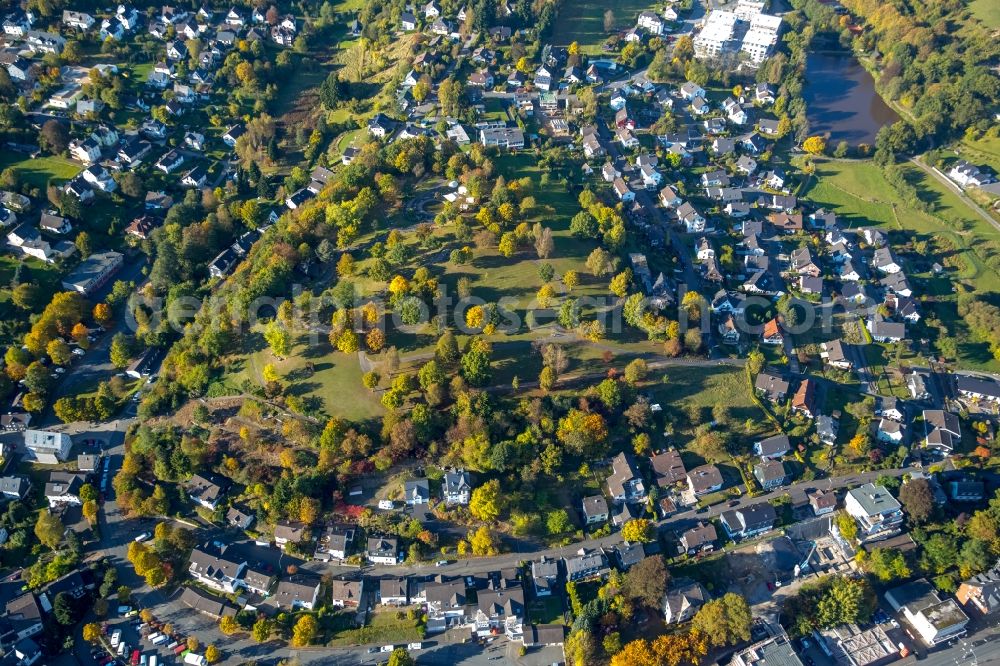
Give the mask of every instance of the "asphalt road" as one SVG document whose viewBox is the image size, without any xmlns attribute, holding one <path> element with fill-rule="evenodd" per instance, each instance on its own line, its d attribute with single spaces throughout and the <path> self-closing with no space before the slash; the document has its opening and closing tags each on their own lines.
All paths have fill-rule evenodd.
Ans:
<svg viewBox="0 0 1000 666">
<path fill-rule="evenodd" d="M 61 397 L 74 394 L 80 388 L 110 377 L 118 370 L 111 364 L 110 357 L 111 341 L 118 332 L 131 333 L 127 317 L 120 315 L 115 320 L 112 328 L 105 332 L 77 362 L 73 367 L 69 368 L 65 376 L 57 385 L 52 402 Z M 136 282 L 137 286 L 144 281 L 142 270 L 145 264 L 145 259 L 125 264 L 116 276 L 90 298 L 90 302 L 99 302 L 104 298 L 117 280 Z M 51 411 L 47 410 L 43 417 L 43 425 L 50 425 L 59 422 Z"/>
</svg>

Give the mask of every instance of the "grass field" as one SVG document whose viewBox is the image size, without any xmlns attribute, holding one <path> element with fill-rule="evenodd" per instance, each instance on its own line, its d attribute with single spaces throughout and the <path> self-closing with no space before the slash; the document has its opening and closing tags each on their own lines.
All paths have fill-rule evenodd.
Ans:
<svg viewBox="0 0 1000 666">
<path fill-rule="evenodd" d="M 32 159 L 27 155 L 10 151 L 2 151 L 0 155 L 0 170 L 12 167 L 18 171 L 22 180 L 44 191 L 50 180 L 69 180 L 82 170 L 82 166 L 68 159 L 52 156 L 48 156 Z"/>
<path fill-rule="evenodd" d="M 638 13 L 651 7 L 651 3 L 646 0 L 608 0 L 604 2 L 596 2 L 592 0 L 576 0 L 562 4 L 555 26 L 551 43 L 564 47 L 574 41 L 578 42 L 583 52 L 594 54 L 601 52 L 601 45 L 607 36 L 604 26 L 604 15 L 607 10 L 613 11 L 616 29 L 633 26 Z"/>
<path fill-rule="evenodd" d="M 226 384 L 231 387 L 239 387 L 245 379 L 258 384 L 262 383 L 261 374 L 266 364 L 273 364 L 280 375 L 291 384 L 290 393 L 306 399 L 312 398 L 320 400 L 329 414 L 354 421 L 362 421 L 381 417 L 383 409 L 377 396 L 363 387 L 361 380 L 362 374 L 357 354 L 347 355 L 333 351 L 326 339 L 321 335 L 317 344 L 312 345 L 306 336 L 301 336 L 293 347 L 290 356 L 285 359 L 277 359 L 264 344 L 260 335 L 249 335 L 247 339 L 247 350 L 245 355 L 227 365 L 227 373 L 224 378 Z M 308 362 L 313 364 L 312 373 L 307 368 Z"/>
<path fill-rule="evenodd" d="M 973 0 L 969 5 L 972 14 L 987 27 L 991 29 L 996 29 L 1000 28 L 1000 5 L 994 0 Z"/>
</svg>

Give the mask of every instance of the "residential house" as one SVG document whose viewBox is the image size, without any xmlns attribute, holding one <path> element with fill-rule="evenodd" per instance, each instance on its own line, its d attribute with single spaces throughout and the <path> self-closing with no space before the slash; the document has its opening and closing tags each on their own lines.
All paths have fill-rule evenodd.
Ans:
<svg viewBox="0 0 1000 666">
<path fill-rule="evenodd" d="M 902 442 L 905 434 L 905 425 L 899 422 L 885 418 L 881 418 L 877 427 L 876 438 L 880 441 L 894 444 L 898 444 Z"/>
<path fill-rule="evenodd" d="M 510 639 L 519 639 L 523 632 L 523 625 L 525 614 L 525 602 L 523 589 L 519 587 L 494 590 L 480 590 L 477 595 L 477 605 L 475 613 L 472 619 L 473 629 L 478 635 L 491 635 L 500 631 Z"/>
<path fill-rule="evenodd" d="M 844 370 L 849 370 L 853 369 L 853 361 L 851 357 L 848 353 L 848 345 L 841 340 L 837 339 L 822 344 L 821 356 L 828 365 Z"/>
<path fill-rule="evenodd" d="M 1000 403 L 1000 384 L 989 379 L 966 375 L 959 375 L 954 375 L 955 381 L 955 385 L 957 392 L 965 398 L 970 399 L 975 402 L 987 402 Z"/>
<path fill-rule="evenodd" d="M 328 562 L 332 559 L 343 560 L 347 558 L 353 546 L 355 535 L 355 528 L 348 526 L 344 527 L 328 526 L 319 534 L 313 558 Z"/>
<path fill-rule="evenodd" d="M 720 516 L 722 525 L 728 536 L 733 539 L 740 539 L 749 538 L 771 530 L 777 518 L 777 514 L 772 506 L 765 502 L 764 502 L 725 511 Z"/>
<path fill-rule="evenodd" d="M 568 581 L 576 581 L 605 576 L 609 571 L 608 561 L 605 552 L 601 549 L 587 551 L 581 547 L 575 556 L 564 558 L 564 566 Z"/>
<path fill-rule="evenodd" d="M 784 340 L 782 331 L 777 318 L 773 318 L 765 323 L 761 336 L 761 341 L 763 344 L 774 345 L 782 345 Z"/>
<path fill-rule="evenodd" d="M 274 593 L 269 602 L 282 609 L 301 610 L 313 610 L 317 605 L 321 584 L 320 579 L 305 575 L 294 575 L 287 579 L 279 581 Z"/>
<path fill-rule="evenodd" d="M 403 577 L 388 577 L 379 580 L 378 597 L 378 602 L 384 605 L 401 606 L 409 605 L 409 596 L 410 582 L 409 578 Z"/>
<path fill-rule="evenodd" d="M 29 638 L 40 634 L 43 630 L 44 615 L 42 607 L 37 598 L 32 592 L 26 592 L 8 601 L 5 605 L 5 610 L 0 622 L 6 622 L 4 636 L 5 642 L 11 643 Z"/>
<path fill-rule="evenodd" d="M 794 395 L 792 400 L 791 407 L 792 411 L 802 413 L 811 418 L 814 418 L 816 414 L 816 408 L 815 404 L 816 396 L 816 382 L 810 378 L 806 378 L 800 384 L 798 389 Z"/>
<path fill-rule="evenodd" d="M 402 559 L 402 554 L 399 549 L 398 540 L 396 537 L 369 537 L 367 544 L 366 555 L 369 561 L 376 564 L 395 565 L 399 563 Z"/>
<path fill-rule="evenodd" d="M 845 509 L 855 520 L 859 528 L 859 537 L 861 541 L 874 540 L 888 536 L 897 531 L 904 518 L 900 503 L 892 496 L 884 486 L 868 483 L 856 488 L 849 490 L 845 499 Z"/>
<path fill-rule="evenodd" d="M 239 124 L 228 128 L 226 132 L 222 135 L 222 139 L 225 144 L 231 148 L 235 148 L 237 142 L 245 133 L 245 129 L 243 125 Z"/>
<path fill-rule="evenodd" d="M 975 608 L 984 616 L 991 616 L 1000 609 L 1000 563 L 996 563 L 991 569 L 975 575 L 961 583 L 955 595 L 959 603 L 967 609 Z"/>
<path fill-rule="evenodd" d="M 961 440 L 961 430 L 958 416 L 943 410 L 923 410 L 923 417 L 925 428 L 924 448 L 946 455 L 952 453 L 955 447 Z"/>
<path fill-rule="evenodd" d="M 667 488 L 686 481 L 687 473 L 680 454 L 677 450 L 672 449 L 653 454 L 649 459 L 653 474 L 655 484 L 660 488 Z"/>
<path fill-rule="evenodd" d="M 917 371 L 912 371 L 907 378 L 907 384 L 912 398 L 916 400 L 927 400 L 931 398 L 931 394 L 928 385 L 929 377 L 927 374 Z"/>
<path fill-rule="evenodd" d="M 964 188 L 971 186 L 977 187 L 994 182 L 994 178 L 991 174 L 977 166 L 970 163 L 964 160 L 958 160 L 947 173 L 949 177 L 959 185 Z"/>
<path fill-rule="evenodd" d="M 250 528 L 257 518 L 248 508 L 236 505 L 232 505 L 227 511 L 226 516 L 226 523 L 234 527 L 245 530 Z"/>
<path fill-rule="evenodd" d="M 953 598 L 942 599 L 932 585 L 925 579 L 919 579 L 887 591 L 884 597 L 894 611 L 901 612 L 908 625 L 914 629 L 926 645 L 932 647 L 965 634 L 969 618 Z"/>
<path fill-rule="evenodd" d="M 531 572 L 535 597 L 551 596 L 560 578 L 559 564 L 558 560 L 553 560 L 542 556 L 539 561 L 533 561 L 531 567 Z"/>
<path fill-rule="evenodd" d="M 726 137 L 717 137 L 712 140 L 711 149 L 714 155 L 721 156 L 729 155 L 735 151 L 735 142 L 733 139 Z M 737 170 L 747 173 L 740 168 L 742 157 L 737 162 Z"/>
<path fill-rule="evenodd" d="M 585 523 L 588 525 L 603 523 L 607 521 L 609 516 L 609 508 L 606 500 L 602 495 L 586 496 L 582 501 L 582 511 Z"/>
<path fill-rule="evenodd" d="M 754 454 L 758 456 L 764 461 L 778 459 L 788 454 L 791 449 L 791 445 L 788 436 L 784 434 L 772 436 L 754 443 L 753 448 Z"/>
<path fill-rule="evenodd" d="M 811 508 L 816 516 L 826 515 L 833 512 L 836 508 L 837 502 L 836 494 L 832 491 L 828 490 L 816 490 L 807 494 Z"/>
<path fill-rule="evenodd" d="M 706 225 L 706 219 L 694 208 L 690 202 L 685 202 L 677 208 L 678 219 L 683 222 L 688 233 L 701 233 L 705 231 Z"/>
<path fill-rule="evenodd" d="M 344 608 L 354 608 L 358 607 L 363 596 L 364 588 L 364 578 L 360 580 L 349 580 L 335 579 L 330 583 L 331 591 L 331 605 L 335 607 Z"/>
<path fill-rule="evenodd" d="M 769 460 L 756 464 L 752 472 L 763 490 L 768 491 L 778 488 L 786 484 L 788 480 L 788 474 L 783 462 L 779 460 Z"/>
<path fill-rule="evenodd" d="M 635 194 L 629 187 L 623 179 L 619 177 L 614 180 L 613 185 L 613 189 L 618 199 L 624 202 L 630 202 L 635 200 Z"/>
<path fill-rule="evenodd" d="M 816 417 L 816 430 L 818 438 L 823 443 L 832 446 L 836 443 L 839 431 L 839 419 L 833 416 L 822 414 Z"/>
<path fill-rule="evenodd" d="M 866 326 L 872 337 L 876 342 L 897 342 L 906 338 L 905 325 L 902 323 L 893 322 L 886 320 L 881 314 L 876 313 L 873 317 L 869 317 L 866 322 Z"/>
<path fill-rule="evenodd" d="M 429 481 L 425 478 L 420 479 L 410 480 L 404 483 L 404 500 L 408 505 L 413 506 L 429 503 L 430 497 L 430 492 Z"/>
<path fill-rule="evenodd" d="M 707 522 L 699 522 L 697 526 L 690 528 L 683 532 L 679 540 L 681 550 L 688 555 L 693 555 L 714 550 L 717 534 L 714 524 Z"/>
<path fill-rule="evenodd" d="M 461 578 L 446 580 L 442 577 L 438 577 L 424 586 L 428 618 L 428 631 L 440 631 L 455 626 L 466 624 L 467 620 L 467 613 L 466 606 L 468 602 L 467 591 L 465 580 Z"/>
<path fill-rule="evenodd" d="M 27 459 L 33 461 L 44 464 L 56 464 L 67 461 L 72 445 L 72 440 L 68 434 L 53 431 L 33 430 L 25 430 L 24 435 L 24 445 L 27 452 Z"/>
<path fill-rule="evenodd" d="M 305 524 L 296 522 L 286 521 L 278 521 L 275 526 L 274 533 L 274 539 L 275 543 L 280 549 L 284 550 L 288 544 L 296 544 L 303 541 L 307 528 Z"/>
<path fill-rule="evenodd" d="M 31 485 L 30 480 L 24 476 L 5 476 L 0 478 L 0 495 L 4 499 L 13 499 L 20 500 L 24 498 Z"/>
<path fill-rule="evenodd" d="M 181 184 L 185 187 L 192 188 L 203 188 L 207 184 L 208 176 L 208 169 L 204 164 L 200 164 L 195 167 L 184 174 L 181 180 Z"/>
<path fill-rule="evenodd" d="M 203 546 L 192 550 L 188 572 L 195 580 L 214 589 L 230 594 L 234 593 L 245 585 L 242 578 L 248 563 L 241 557 L 235 557 L 227 556 L 228 546 L 221 546 L 211 543 L 207 543 Z"/>
<path fill-rule="evenodd" d="M 881 272 L 887 274 L 891 274 L 901 272 L 902 268 L 895 258 L 894 254 L 889 247 L 880 247 L 875 250 L 873 257 L 872 265 Z"/>
<path fill-rule="evenodd" d="M 759 373 L 755 381 L 755 390 L 764 397 L 773 402 L 782 402 L 786 397 L 789 390 L 789 384 L 788 380 L 767 370 L 765 370 Z"/>
<path fill-rule="evenodd" d="M 215 511 L 225 496 L 227 483 L 220 477 L 211 475 L 212 478 L 198 474 L 194 474 L 185 485 L 186 492 L 193 501 L 207 509 Z"/>
<path fill-rule="evenodd" d="M 472 489 L 471 482 L 471 477 L 468 472 L 461 470 L 447 471 L 442 481 L 442 492 L 443 498 L 448 506 L 467 505 L 469 502 Z"/>
<path fill-rule="evenodd" d="M 637 20 L 637 27 L 641 28 L 650 34 L 658 37 L 664 33 L 666 26 L 665 19 L 653 11 L 645 10 L 639 13 Z"/>
<path fill-rule="evenodd" d="M 737 171 L 748 176 L 752 175 L 757 170 L 758 162 L 748 155 L 742 155 L 736 162 L 735 167 Z"/>
<path fill-rule="evenodd" d="M 721 471 L 715 465 L 707 464 L 691 469 L 687 474 L 688 487 L 691 493 L 696 496 L 707 494 L 721 489 L 724 483 Z"/>
<path fill-rule="evenodd" d="M 606 479 L 610 495 L 614 502 L 642 502 L 646 500 L 647 492 L 642 477 L 632 456 L 622 452 L 612 459 L 612 474 Z"/>
<path fill-rule="evenodd" d="M 663 600 L 664 616 L 666 624 L 678 624 L 690 620 L 706 601 L 710 598 L 706 589 L 699 583 L 691 579 L 681 578 L 671 581 Z"/>
<path fill-rule="evenodd" d="M 50 508 L 66 505 L 82 505 L 82 500 L 79 495 L 80 489 L 84 485 L 85 475 L 59 471 L 50 472 L 49 480 L 45 485 L 44 493 Z"/>
<path fill-rule="evenodd" d="M 763 118 L 758 121 L 758 130 L 763 134 L 770 136 L 777 136 L 779 133 L 779 122 L 776 120 Z"/>
<path fill-rule="evenodd" d="M 166 153 L 156 162 L 155 167 L 168 175 L 179 169 L 185 160 L 184 155 L 178 151 L 172 149 Z"/>
</svg>

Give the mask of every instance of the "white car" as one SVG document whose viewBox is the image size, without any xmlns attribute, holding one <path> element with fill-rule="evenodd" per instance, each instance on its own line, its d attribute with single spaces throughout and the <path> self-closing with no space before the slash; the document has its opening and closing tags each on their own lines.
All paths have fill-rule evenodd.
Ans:
<svg viewBox="0 0 1000 666">
<path fill-rule="evenodd" d="M 54 372 L 58 375 L 64 374 L 66 372 L 65 368 L 61 367 L 55 367 Z"/>
<path fill-rule="evenodd" d="M 86 351 L 79 347 L 77 347 L 72 349 L 72 354 L 77 356 L 81 356 L 85 355 Z"/>
<path fill-rule="evenodd" d="M 150 532 L 146 531 L 135 537 L 134 542 L 143 542 L 147 540 L 152 536 Z"/>
</svg>

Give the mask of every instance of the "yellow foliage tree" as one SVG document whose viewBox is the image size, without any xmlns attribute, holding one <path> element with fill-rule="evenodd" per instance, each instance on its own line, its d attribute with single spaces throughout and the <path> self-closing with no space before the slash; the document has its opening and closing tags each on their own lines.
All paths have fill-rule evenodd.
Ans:
<svg viewBox="0 0 1000 666">
<path fill-rule="evenodd" d="M 467 326 L 472 329 L 481 329 L 485 320 L 485 312 L 482 306 L 476 305 L 466 310 L 465 317 L 465 321 Z"/>
<path fill-rule="evenodd" d="M 827 143 L 825 138 L 821 136 L 809 136 L 803 143 L 803 149 L 810 154 L 818 155 L 824 153 Z"/>
</svg>

